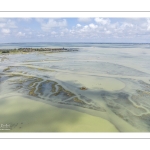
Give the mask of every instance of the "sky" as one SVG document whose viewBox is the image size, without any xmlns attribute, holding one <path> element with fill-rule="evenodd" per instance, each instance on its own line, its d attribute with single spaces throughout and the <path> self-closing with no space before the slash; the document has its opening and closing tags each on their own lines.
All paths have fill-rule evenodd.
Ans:
<svg viewBox="0 0 150 150">
<path fill-rule="evenodd" d="M 150 43 L 150 18 L 98 18 L 0 18 L 0 43 L 9 43 L 32 42 L 79 42 L 112 43 Z"/>
</svg>

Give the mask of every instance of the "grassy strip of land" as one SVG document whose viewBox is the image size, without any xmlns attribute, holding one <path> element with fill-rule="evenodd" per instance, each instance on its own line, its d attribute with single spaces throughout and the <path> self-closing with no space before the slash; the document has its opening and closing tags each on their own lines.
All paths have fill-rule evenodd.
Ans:
<svg viewBox="0 0 150 150">
<path fill-rule="evenodd" d="M 16 53 L 23 52 L 33 52 L 38 51 L 42 52 L 46 51 L 51 52 L 62 52 L 75 51 L 79 51 L 77 49 L 73 49 L 61 48 L 20 48 L 16 49 L 0 49 L 0 54 Z"/>
</svg>

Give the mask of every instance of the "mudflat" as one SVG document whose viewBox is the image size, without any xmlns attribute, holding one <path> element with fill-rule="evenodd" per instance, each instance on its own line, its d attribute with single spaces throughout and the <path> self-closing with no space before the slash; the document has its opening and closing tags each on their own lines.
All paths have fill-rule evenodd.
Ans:
<svg viewBox="0 0 150 150">
<path fill-rule="evenodd" d="M 68 109 L 62 108 L 60 108 L 30 99 L 17 96 L 14 96 L 3 99 L 0 99 L 0 119 L 3 124 L 9 124 L 11 129 L 7 131 L 14 132 L 118 132 L 114 125 L 113 125 L 108 121 L 104 119 L 83 113 Z M 0 131 L 6 131 L 5 129 Z"/>
<path fill-rule="evenodd" d="M 0 130 L 6 132 L 12 131 L 37 132 L 51 132 L 56 131 L 67 132 L 118 132 L 150 132 L 150 76 L 150 54 L 149 50 L 142 45 L 141 47 L 135 46 L 127 48 L 123 45 L 118 48 L 112 48 L 111 45 L 104 48 L 98 46 L 96 47 L 78 47 L 78 51 L 53 53 L 43 52 L 32 52 L 9 54 L 1 54 L 0 57 L 0 112 L 1 124 L 12 124 L 12 130 Z"/>
</svg>

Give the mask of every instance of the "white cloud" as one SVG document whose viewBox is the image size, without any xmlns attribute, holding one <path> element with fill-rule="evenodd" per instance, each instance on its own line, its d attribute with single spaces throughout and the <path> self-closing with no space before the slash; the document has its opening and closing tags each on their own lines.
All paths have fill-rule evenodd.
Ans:
<svg viewBox="0 0 150 150">
<path fill-rule="evenodd" d="M 6 23 L 6 26 L 10 28 L 17 28 L 16 23 L 13 21 L 9 19 Z"/>
<path fill-rule="evenodd" d="M 75 26 L 80 27 L 81 27 L 81 24 L 78 24 Z"/>
<path fill-rule="evenodd" d="M 132 28 L 134 25 L 130 23 L 125 22 L 125 24 L 124 22 L 121 26 L 122 29 L 123 27 L 123 29 L 127 27 Z"/>
<path fill-rule="evenodd" d="M 89 23 L 89 27 L 93 29 L 95 29 L 99 26 L 93 24 L 92 22 L 90 25 Z"/>
<path fill-rule="evenodd" d="M 115 23 L 111 23 L 109 26 L 110 28 L 115 30 L 115 29 L 119 27 L 119 23 L 117 22 Z"/>
<path fill-rule="evenodd" d="M 104 32 L 107 34 L 111 34 L 112 33 L 108 30 Z"/>
<path fill-rule="evenodd" d="M 53 28 L 60 28 L 68 26 L 67 25 L 67 21 L 65 19 L 61 20 L 49 19 L 47 23 L 43 23 L 43 21 L 41 24 L 42 30 L 47 31 Z"/>
<path fill-rule="evenodd" d="M 149 27 L 148 25 L 147 30 L 150 31 L 150 26 Z"/>
<path fill-rule="evenodd" d="M 0 28 L 17 28 L 16 23 L 15 21 L 12 21 L 12 19 L 5 19 L 1 18 L 0 21 Z"/>
<path fill-rule="evenodd" d="M 96 39 L 96 40 L 108 38 L 112 40 L 113 42 L 113 40 L 118 38 L 120 41 L 124 38 L 129 39 L 134 38 L 136 41 L 136 37 L 146 39 L 148 40 L 150 37 L 150 18 L 139 18 L 141 19 L 133 18 L 114 18 L 110 19 L 106 18 L 76 18 L 81 22 L 74 23 L 78 20 L 73 21 L 70 25 L 67 26 L 67 19 L 69 25 L 70 21 L 69 19 L 56 18 L 58 19 L 46 18 L 42 18 L 33 19 L 31 20 L 33 21 L 29 23 L 34 23 L 34 27 L 32 24 L 30 27 L 28 21 L 30 21 L 30 17 L 29 20 L 25 18 L 19 21 L 17 18 L 12 18 L 2 19 L 0 17 L 0 33 L 1 39 L 6 37 L 8 40 L 8 36 L 4 35 L 9 35 L 12 39 L 17 40 L 20 38 L 15 39 L 15 36 L 22 37 L 24 37 L 32 39 L 36 41 L 36 39 L 41 40 L 50 40 L 55 38 L 56 42 L 59 38 L 59 41 L 64 40 L 68 41 L 75 40 L 79 41 L 81 39 L 89 41 L 92 40 Z M 82 22 L 84 23 L 79 23 Z"/>
<path fill-rule="evenodd" d="M 91 18 L 78 18 L 79 23 L 80 22 L 82 22 L 86 23 L 91 21 Z"/>
<path fill-rule="evenodd" d="M 3 29 L 0 31 L 4 34 L 9 34 L 10 32 L 10 30 L 8 29 Z"/>
<path fill-rule="evenodd" d="M 64 32 L 62 32 L 61 31 L 60 36 L 64 36 Z"/>
<path fill-rule="evenodd" d="M 83 26 L 80 30 L 80 32 L 88 32 L 89 31 L 89 27 L 90 26 L 87 25 Z"/>
<path fill-rule="evenodd" d="M 5 23 L 0 23 L 0 28 L 1 28 L 5 27 Z"/>
<path fill-rule="evenodd" d="M 51 34 L 54 35 L 57 33 L 54 31 L 52 31 Z"/>
<path fill-rule="evenodd" d="M 17 36 L 21 37 L 26 35 L 24 34 L 26 33 L 19 32 L 18 31 Z"/>
<path fill-rule="evenodd" d="M 45 35 L 41 34 L 36 35 L 39 37 L 45 37 Z"/>
<path fill-rule="evenodd" d="M 150 19 L 148 17 L 147 22 L 147 30 L 150 31 Z"/>
<path fill-rule="evenodd" d="M 44 23 L 44 18 L 36 18 L 35 20 L 40 23 Z"/>
<path fill-rule="evenodd" d="M 110 23 L 110 20 L 108 19 L 99 18 L 95 18 L 95 22 L 100 24 L 105 25 Z"/>
</svg>

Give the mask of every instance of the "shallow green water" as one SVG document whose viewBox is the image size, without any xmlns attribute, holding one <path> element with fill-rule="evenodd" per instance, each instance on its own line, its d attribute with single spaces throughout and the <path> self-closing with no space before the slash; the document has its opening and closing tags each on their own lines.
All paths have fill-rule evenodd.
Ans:
<svg viewBox="0 0 150 150">
<path fill-rule="evenodd" d="M 136 130 L 139 131 L 150 131 L 150 70 L 149 66 L 150 62 L 149 58 L 150 54 L 149 50 L 143 47 L 141 48 L 134 47 L 130 48 L 116 48 L 86 47 L 82 47 L 76 52 L 48 53 L 39 53 L 37 52 L 25 54 L 0 55 L 0 62 L 1 60 L 0 69 L 0 101 L 8 95 L 6 94 L 17 95 L 24 97 L 28 96 L 29 98 L 38 100 L 48 104 L 59 105 L 59 107 L 73 109 L 78 111 L 78 107 L 83 112 L 96 116 L 101 117 L 109 121 L 121 132 L 132 131 Z M 86 90 L 81 90 L 82 86 L 86 88 Z"/>
</svg>

